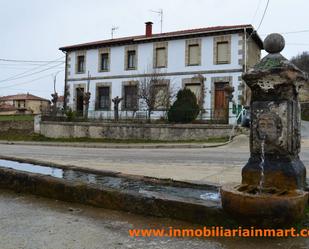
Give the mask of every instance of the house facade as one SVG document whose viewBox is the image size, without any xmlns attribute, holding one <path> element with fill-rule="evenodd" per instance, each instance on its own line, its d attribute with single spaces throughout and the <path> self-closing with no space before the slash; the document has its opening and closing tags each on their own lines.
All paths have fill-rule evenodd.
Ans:
<svg viewBox="0 0 309 249">
<path fill-rule="evenodd" d="M 50 110 L 50 101 L 46 99 L 27 93 L 28 94 L 19 94 L 0 97 L 0 115 L 26 114 L 37 114 L 48 113 Z"/>
<path fill-rule="evenodd" d="M 65 98 L 65 105 L 75 111 L 81 113 L 85 112 L 84 96 L 86 92 L 90 92 L 88 116 L 96 118 L 112 117 L 114 108 L 112 99 L 118 96 L 123 99 L 119 105 L 120 115 L 133 116 L 145 111 L 147 107 L 139 97 L 141 82 L 148 78 L 155 78 L 160 79 L 156 83 L 160 88 L 161 94 L 171 89 L 177 92 L 180 88 L 189 88 L 196 96 L 201 109 L 200 118 L 208 120 L 215 119 L 219 117 L 224 119 L 228 122 L 233 122 L 240 108 L 247 100 L 248 93 L 240 75 L 259 60 L 261 51 L 263 45 L 261 40 L 251 25 L 223 26 L 179 31 L 157 34 L 152 34 L 152 23 L 147 21 L 145 35 L 113 39 L 68 46 L 60 48 L 66 55 Z M 152 119 L 166 116 L 166 108 L 157 108 L 151 113 Z M 233 93 L 229 96 L 227 89 L 234 89 Z"/>
</svg>

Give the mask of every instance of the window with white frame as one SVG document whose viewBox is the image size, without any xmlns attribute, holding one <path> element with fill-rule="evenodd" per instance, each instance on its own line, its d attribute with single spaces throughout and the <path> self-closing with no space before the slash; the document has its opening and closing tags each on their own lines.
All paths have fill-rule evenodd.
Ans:
<svg viewBox="0 0 309 249">
<path fill-rule="evenodd" d="M 130 69 L 136 69 L 136 51 L 134 50 L 130 50 L 128 51 L 127 52 L 127 68 Z"/>
<path fill-rule="evenodd" d="M 97 109 L 102 110 L 109 110 L 110 108 L 111 101 L 110 98 L 110 87 L 108 86 L 101 86 L 97 88 L 98 93 L 97 94 Z"/>
<path fill-rule="evenodd" d="M 77 58 L 77 73 L 84 73 L 85 71 L 85 55 L 78 55 Z"/>
<path fill-rule="evenodd" d="M 109 69 L 109 53 L 101 53 L 100 56 L 100 71 L 108 71 Z"/>
</svg>

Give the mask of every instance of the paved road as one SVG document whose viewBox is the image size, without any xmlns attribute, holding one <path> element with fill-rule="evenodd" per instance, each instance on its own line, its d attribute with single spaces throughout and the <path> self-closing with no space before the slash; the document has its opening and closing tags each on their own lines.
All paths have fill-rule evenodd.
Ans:
<svg viewBox="0 0 309 249">
<path fill-rule="evenodd" d="M 22 158 L 27 158 L 51 162 L 66 165 L 73 165 L 98 169 L 107 170 L 120 171 L 126 173 L 144 175 L 165 178 L 172 178 L 178 180 L 189 180 L 209 182 L 214 182 L 222 184 L 228 182 L 240 182 L 240 177 L 241 167 L 245 164 L 249 156 L 248 137 L 242 136 L 232 143 L 222 147 L 215 148 L 193 149 L 114 149 L 92 148 L 60 147 L 44 146 L 22 145 L 0 145 L 0 156 L 10 156 Z M 309 167 L 309 140 L 304 140 L 301 157 L 306 166 Z"/>
<path fill-rule="evenodd" d="M 166 228 L 170 227 L 177 228 L 198 228 L 194 225 L 178 221 L 146 217 L 103 209 L 63 202 L 25 195 L 16 194 L 11 192 L 5 192 L 1 189 L 0 194 L 0 248 L 3 249 L 56 249 L 124 249 L 128 248 L 137 249 L 185 249 L 189 248 L 196 249 L 204 248 L 211 249 L 287 249 L 303 249 L 309 247 L 309 240 L 301 238 L 288 238 L 268 239 L 264 238 L 254 239 L 229 238 L 225 239 L 170 238 L 166 237 L 162 238 L 132 238 L 128 236 L 128 229 L 137 228 Z"/>
</svg>

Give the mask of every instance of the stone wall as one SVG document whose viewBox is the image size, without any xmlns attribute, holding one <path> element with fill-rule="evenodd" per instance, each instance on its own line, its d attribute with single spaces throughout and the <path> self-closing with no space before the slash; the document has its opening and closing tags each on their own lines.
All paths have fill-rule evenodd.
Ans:
<svg viewBox="0 0 309 249">
<path fill-rule="evenodd" d="M 95 138 L 118 139 L 139 139 L 156 140 L 169 141 L 192 140 L 203 140 L 214 137 L 226 137 L 230 135 L 233 126 L 227 125 L 193 124 L 130 124 L 108 123 L 80 122 L 57 122 L 45 121 L 41 123 L 40 128 L 41 134 L 47 137 L 56 138 L 84 137 Z"/>
<path fill-rule="evenodd" d="M 4 133 L 8 131 L 12 131 L 21 132 L 26 134 L 28 133 L 32 133 L 34 130 L 34 122 L 30 120 L 28 122 L 28 120 L 26 121 L 0 121 L 0 133 Z"/>
</svg>

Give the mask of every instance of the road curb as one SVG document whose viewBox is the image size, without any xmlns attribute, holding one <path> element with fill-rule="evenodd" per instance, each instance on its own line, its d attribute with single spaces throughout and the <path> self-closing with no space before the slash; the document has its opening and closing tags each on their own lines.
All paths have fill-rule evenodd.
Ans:
<svg viewBox="0 0 309 249">
<path fill-rule="evenodd" d="M 158 149 L 185 148 L 209 148 L 218 147 L 229 144 L 232 141 L 228 141 L 223 143 L 204 143 L 198 144 L 200 143 L 184 144 L 179 143 L 173 144 L 116 144 L 96 143 L 98 144 L 90 143 L 73 143 L 75 142 L 70 143 L 62 142 L 64 143 L 46 142 L 37 142 L 15 141 L 0 141 L 0 144 L 9 145 L 24 145 L 45 146 L 68 147 L 91 148 L 116 149 Z"/>
</svg>

